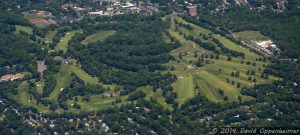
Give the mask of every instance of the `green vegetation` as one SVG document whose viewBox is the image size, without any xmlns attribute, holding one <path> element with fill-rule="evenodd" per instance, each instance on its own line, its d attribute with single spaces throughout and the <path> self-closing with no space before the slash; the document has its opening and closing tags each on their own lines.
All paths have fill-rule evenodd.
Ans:
<svg viewBox="0 0 300 135">
<path fill-rule="evenodd" d="M 39 94 L 42 94 L 43 92 L 43 87 L 45 82 L 43 81 L 45 80 L 42 80 L 36 83 L 36 89 Z"/>
<path fill-rule="evenodd" d="M 118 86 L 114 84 L 108 85 L 110 84 L 104 84 L 100 82 L 99 81 L 97 77 L 94 77 L 90 75 L 79 67 L 77 64 L 72 64 L 71 67 L 71 71 L 74 73 L 82 80 L 86 83 L 92 84 L 96 85 L 94 84 L 99 84 L 103 86 L 105 88 L 115 89 Z"/>
<path fill-rule="evenodd" d="M 177 82 L 176 80 L 174 88 L 177 93 L 178 97 L 177 98 L 177 102 L 180 104 L 184 103 L 185 100 L 191 98 L 195 96 L 194 93 L 193 77 L 192 74 L 186 74 L 188 75 L 178 76 Z"/>
<path fill-rule="evenodd" d="M 56 30 L 50 31 L 46 34 L 45 39 L 45 41 L 49 43 L 50 42 L 52 42 L 58 31 L 57 28 Z"/>
<path fill-rule="evenodd" d="M 76 33 L 79 33 L 83 31 L 80 30 L 76 30 L 72 31 L 66 32 L 65 36 L 60 39 L 60 41 L 55 48 L 56 51 L 62 51 L 67 52 L 69 42 Z"/>
<path fill-rule="evenodd" d="M 71 79 L 71 72 L 70 67 L 71 69 L 70 65 L 65 65 L 64 63 L 61 67 L 60 72 L 55 75 L 56 81 L 57 82 L 55 88 L 51 93 L 49 96 L 50 99 L 57 100 L 59 95 L 61 91 L 62 90 L 67 87 L 70 83 Z"/>
<path fill-rule="evenodd" d="M 255 53 L 250 51 L 250 49 L 242 46 L 240 45 L 238 45 L 226 38 L 219 35 L 214 34 L 213 37 L 215 38 L 225 45 L 225 47 L 229 48 L 230 49 L 235 51 L 244 53 L 245 54 L 245 58 L 251 60 L 255 60 L 260 57 L 262 57 Z"/>
<path fill-rule="evenodd" d="M 200 47 L 194 42 L 187 39 L 173 28 L 169 29 L 170 35 L 179 41 L 182 46 L 170 52 L 170 54 L 178 59 L 167 64 L 170 67 L 174 67 L 175 70 L 171 71 L 172 73 L 177 75 L 177 81 L 173 84 L 175 92 L 176 90 L 178 95 L 177 98 L 180 104 L 197 94 L 198 91 L 212 101 L 217 102 L 222 102 L 228 99 L 230 101 L 237 101 L 239 96 L 241 96 L 240 90 L 244 87 L 253 87 L 253 84 L 262 84 L 269 83 L 279 78 L 271 76 L 267 79 L 260 78 L 264 68 L 263 65 L 267 65 L 269 63 L 256 60 L 262 57 L 255 53 L 250 51 L 250 49 L 240 46 L 222 36 L 215 34 L 210 31 L 195 25 L 188 23 L 181 18 L 175 17 L 177 21 L 192 26 L 193 30 L 189 31 L 185 28 L 181 26 L 175 25 L 180 31 L 186 34 L 191 35 L 196 38 L 203 40 L 198 33 L 204 33 L 211 34 L 213 38 L 219 40 L 225 47 L 235 51 L 245 53 L 245 59 L 234 57 L 229 61 L 227 56 L 224 54 L 219 54 L 219 56 L 214 52 Z M 198 67 L 194 64 L 198 61 L 205 66 Z M 242 96 L 243 100 L 248 100 L 252 98 Z M 250 71 L 255 71 L 255 73 L 251 75 Z M 236 77 L 235 73 L 239 73 Z M 250 76 L 252 80 L 248 80 Z M 255 82 L 252 81 L 255 77 Z M 207 41 L 211 42 L 213 41 L 209 40 Z M 232 77 L 232 71 L 234 74 Z"/>
<path fill-rule="evenodd" d="M 98 84 L 98 79 L 95 77 L 90 76 L 90 75 L 81 69 L 76 65 L 72 64 L 74 65 L 71 65 L 71 68 L 72 72 L 73 72 L 81 79 L 87 83 L 94 84 Z"/>
<path fill-rule="evenodd" d="M 259 41 L 257 40 L 262 40 L 266 39 L 266 37 L 262 35 L 259 31 L 241 31 L 243 32 L 238 32 L 234 33 L 235 35 L 239 37 L 243 40 L 249 41 L 252 40 Z"/>
<path fill-rule="evenodd" d="M 42 105 L 38 105 L 36 99 L 34 99 L 34 97 L 28 92 L 29 86 L 29 84 L 24 82 L 22 83 L 21 83 L 17 89 L 18 90 L 17 101 L 21 104 L 28 107 L 34 107 L 38 109 L 39 111 L 44 112 L 42 113 L 48 112 L 48 107 Z"/>
<path fill-rule="evenodd" d="M 98 41 L 102 42 L 107 38 L 112 35 L 116 33 L 117 32 L 113 30 L 109 30 L 107 31 L 100 31 L 95 34 L 91 35 L 87 37 L 80 43 L 85 44 L 96 42 L 100 42 Z"/>
<path fill-rule="evenodd" d="M 18 25 L 14 26 L 16 27 L 16 31 L 19 31 L 17 32 L 22 31 L 23 31 L 29 34 L 33 34 L 33 29 L 29 27 Z"/>
</svg>

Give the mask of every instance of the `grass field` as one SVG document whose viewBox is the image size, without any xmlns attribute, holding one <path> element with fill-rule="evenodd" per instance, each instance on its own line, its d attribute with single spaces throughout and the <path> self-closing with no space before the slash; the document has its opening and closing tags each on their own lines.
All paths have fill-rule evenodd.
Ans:
<svg viewBox="0 0 300 135">
<path fill-rule="evenodd" d="M 200 90 L 200 94 L 205 96 L 212 101 L 217 102 L 224 102 L 224 97 L 225 96 L 229 96 L 229 101 L 237 100 L 238 96 L 241 96 L 240 91 L 242 87 L 253 87 L 253 82 L 248 80 L 248 77 L 256 78 L 256 83 L 259 84 L 265 83 L 269 83 L 279 78 L 270 75 L 268 79 L 259 78 L 263 70 L 263 64 L 267 64 L 270 62 L 264 62 L 256 61 L 256 57 L 257 58 L 263 57 L 255 53 L 250 51 L 250 49 L 237 45 L 233 42 L 228 39 L 219 35 L 213 33 L 209 30 L 200 27 L 193 24 L 188 23 L 180 17 L 174 17 L 179 21 L 183 23 L 189 24 L 193 27 L 193 31 L 186 30 L 185 28 L 178 26 L 179 30 L 187 34 L 203 40 L 199 35 L 200 32 L 205 34 L 211 33 L 212 36 L 217 39 L 221 42 L 228 48 L 236 51 L 245 53 L 245 61 L 255 62 L 257 66 L 249 65 L 240 62 L 242 58 L 233 58 L 232 61 L 227 61 L 227 56 L 222 54 L 221 54 L 219 59 L 204 58 L 204 60 L 208 60 L 210 64 L 205 64 L 204 66 L 199 68 L 191 66 L 190 61 L 197 61 L 199 56 L 203 54 L 211 55 L 210 54 L 216 55 L 214 52 L 206 50 L 197 45 L 192 41 L 188 41 L 176 32 L 174 28 L 169 29 L 170 34 L 178 40 L 182 45 L 181 47 L 174 50 L 169 53 L 178 59 L 179 53 L 184 54 L 182 60 L 181 58 L 180 63 L 171 61 L 165 65 L 170 66 L 174 66 L 175 70 L 170 72 L 176 75 L 178 80 L 173 84 L 174 88 L 177 92 L 178 96 L 177 101 L 181 104 L 186 100 L 194 96 L 198 91 L 193 88 L 197 85 Z M 231 76 L 231 72 L 236 72 L 240 72 L 240 76 Z M 255 75 L 250 75 L 246 72 L 252 70 L 256 71 Z M 242 96 L 242 100 L 247 100 L 251 99 L 251 97 Z M 222 96 L 219 92 L 219 88 L 224 90 L 224 96 Z M 240 83 L 241 87 L 237 89 L 237 83 Z M 198 57 L 194 57 L 194 53 L 198 53 Z M 227 78 L 229 79 L 229 83 L 227 82 Z M 234 84 L 231 82 L 234 81 Z"/>
<path fill-rule="evenodd" d="M 16 27 L 16 31 L 23 31 L 29 34 L 32 34 L 33 33 L 33 29 L 29 27 L 18 25 L 14 26 Z"/>
<path fill-rule="evenodd" d="M 61 50 L 65 52 L 67 52 L 68 46 L 68 44 L 72 37 L 78 32 L 79 32 L 79 33 L 83 31 L 80 30 L 76 30 L 68 32 L 67 32 L 65 36 L 61 38 L 60 42 L 58 43 L 55 49 L 56 51 L 60 51 Z"/>
<path fill-rule="evenodd" d="M 81 80 L 85 81 L 85 83 L 93 84 L 97 84 L 99 83 L 97 78 L 95 77 L 90 76 L 89 74 L 84 71 L 76 65 L 72 64 L 74 65 L 71 65 L 71 68 L 72 72 L 76 74 Z"/>
<path fill-rule="evenodd" d="M 74 64 L 72 65 L 71 66 L 71 71 L 77 75 L 78 77 L 86 83 L 93 84 L 99 84 L 101 85 L 105 88 L 115 89 L 116 86 L 117 88 L 117 85 L 115 84 L 104 84 L 99 81 L 97 77 L 93 77 L 79 67 L 78 65 Z"/>
<path fill-rule="evenodd" d="M 254 59 L 258 58 L 263 56 L 260 56 L 257 54 L 253 52 L 251 52 L 249 48 L 246 48 L 242 46 L 236 44 L 230 40 L 226 38 L 216 34 L 214 34 L 213 37 L 217 39 L 222 43 L 228 48 L 235 51 L 244 53 L 245 54 L 245 58 L 251 60 L 256 60 Z"/>
<path fill-rule="evenodd" d="M 45 38 L 45 42 L 50 43 L 52 42 L 54 37 L 55 37 L 57 33 L 57 28 L 56 30 L 50 31 L 46 34 Z"/>
<path fill-rule="evenodd" d="M 53 90 L 49 96 L 49 98 L 55 100 L 55 101 L 57 100 L 62 88 L 65 88 L 70 84 L 71 80 L 71 72 L 70 67 L 71 69 L 70 65 L 65 65 L 64 63 L 61 67 L 60 71 L 55 76 L 57 79 L 57 83 L 54 90 Z"/>
<path fill-rule="evenodd" d="M 91 35 L 87 37 L 80 43 L 85 44 L 101 41 L 100 42 L 104 41 L 107 37 L 108 37 L 116 33 L 117 32 L 113 30 L 109 30 L 107 31 L 100 31 L 95 34 Z"/>
<path fill-rule="evenodd" d="M 184 103 L 185 100 L 191 98 L 195 96 L 194 93 L 195 93 L 194 91 L 194 87 L 193 78 L 192 74 L 188 73 L 181 76 L 178 76 L 178 78 L 173 87 L 174 87 L 175 91 L 176 91 L 178 96 L 177 98 L 177 102 L 180 104 Z"/>
<path fill-rule="evenodd" d="M 42 80 L 36 83 L 36 89 L 39 94 L 41 94 L 43 91 L 43 89 L 45 81 L 43 80 Z"/>
<path fill-rule="evenodd" d="M 249 48 L 246 48 L 242 46 L 236 44 L 230 40 L 217 34 L 215 34 L 211 31 L 204 28 L 198 26 L 194 24 L 189 23 L 182 19 L 183 18 L 177 17 L 175 16 L 174 18 L 180 22 L 185 23 L 183 24 L 188 24 L 193 27 L 193 30 L 191 31 L 186 29 L 182 27 L 179 27 L 181 31 L 187 34 L 192 35 L 197 38 L 203 41 L 203 38 L 198 35 L 201 33 L 208 34 L 206 35 L 212 34 L 213 37 L 217 39 L 227 47 L 227 48 L 235 51 L 244 53 L 246 58 L 253 60 L 254 60 L 260 56 L 253 52 L 251 52 Z"/>
<path fill-rule="evenodd" d="M 50 107 L 44 106 L 39 104 L 39 105 L 36 104 L 37 102 L 34 98 L 29 92 L 28 94 L 28 90 L 29 84 L 25 82 L 21 83 L 17 89 L 18 89 L 18 93 L 17 98 L 16 98 L 19 103 L 27 107 L 33 107 L 37 108 L 40 112 L 44 112 L 42 113 L 48 112 L 49 108 Z"/>
<path fill-rule="evenodd" d="M 233 33 L 239 37 L 243 40 L 248 40 L 246 41 L 255 40 L 257 41 L 258 40 L 262 40 L 266 39 L 266 37 L 262 35 L 259 31 L 241 31 L 243 32 L 239 32 Z"/>
</svg>

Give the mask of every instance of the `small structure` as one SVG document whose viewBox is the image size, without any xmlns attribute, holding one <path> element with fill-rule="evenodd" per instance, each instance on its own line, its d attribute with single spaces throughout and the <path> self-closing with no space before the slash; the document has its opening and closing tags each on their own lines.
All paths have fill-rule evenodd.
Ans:
<svg viewBox="0 0 300 135">
<path fill-rule="evenodd" d="M 188 6 L 187 9 L 188 7 L 188 12 L 190 16 L 196 16 L 197 14 L 197 8 L 194 4 L 194 6 Z"/>
<path fill-rule="evenodd" d="M 104 15 L 103 11 L 101 10 L 102 11 L 90 12 L 89 11 L 89 15 Z"/>
<path fill-rule="evenodd" d="M 62 4 L 62 9 L 66 10 L 71 9 L 75 8 L 74 7 L 74 4 L 64 4 L 63 6 Z"/>
<path fill-rule="evenodd" d="M 73 64 L 71 63 L 75 62 L 77 61 L 74 59 L 66 58 L 68 59 L 63 59 L 60 61 L 64 64 Z"/>
</svg>

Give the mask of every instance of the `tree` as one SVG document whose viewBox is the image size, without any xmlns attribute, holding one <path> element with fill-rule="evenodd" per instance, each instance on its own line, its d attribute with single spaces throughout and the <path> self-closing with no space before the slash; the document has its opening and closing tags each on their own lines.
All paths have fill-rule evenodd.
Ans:
<svg viewBox="0 0 300 135">
<path fill-rule="evenodd" d="M 145 97 L 147 95 L 142 91 L 139 91 L 135 92 L 130 95 L 129 96 L 127 99 L 129 101 L 137 100 Z"/>
<path fill-rule="evenodd" d="M 235 76 L 234 72 L 231 72 L 231 76 Z"/>
<path fill-rule="evenodd" d="M 239 94 L 238 99 L 240 103 L 241 105 L 242 103 L 242 99 L 240 95 Z"/>
<path fill-rule="evenodd" d="M 224 90 L 219 88 L 219 94 L 222 96 L 224 96 Z"/>
<path fill-rule="evenodd" d="M 220 57 L 218 53 L 215 58 L 216 59 L 220 59 Z"/>
<path fill-rule="evenodd" d="M 237 83 L 237 88 L 240 88 L 241 86 L 240 82 Z"/>
<path fill-rule="evenodd" d="M 231 61 L 232 59 L 232 57 L 231 56 L 227 56 L 227 61 Z"/>
<path fill-rule="evenodd" d="M 267 74 L 265 74 L 264 79 L 268 79 L 269 77 L 269 75 Z"/>
<path fill-rule="evenodd" d="M 229 100 L 228 96 L 224 96 L 224 101 L 228 101 Z"/>
<path fill-rule="evenodd" d="M 238 71 L 236 71 L 235 74 L 236 77 L 239 77 L 240 76 L 240 72 Z"/>
</svg>

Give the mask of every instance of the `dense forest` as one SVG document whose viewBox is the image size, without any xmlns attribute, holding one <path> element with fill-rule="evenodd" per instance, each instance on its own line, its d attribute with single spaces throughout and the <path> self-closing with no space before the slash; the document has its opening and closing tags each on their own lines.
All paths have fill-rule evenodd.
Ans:
<svg viewBox="0 0 300 135">
<path fill-rule="evenodd" d="M 178 44 L 170 43 L 171 44 L 164 43 L 161 36 L 166 29 L 168 25 L 157 17 L 143 17 L 139 19 L 128 17 L 127 20 L 122 19 L 123 22 L 116 24 L 113 23 L 109 25 L 105 24 L 103 25 L 99 24 L 96 28 L 108 29 L 112 28 L 118 32 L 103 42 L 91 43 L 85 46 L 79 43 L 82 35 L 78 35 L 78 42 L 76 42 L 76 37 L 71 44 L 71 50 L 73 50 L 74 56 L 80 60 L 82 66 L 88 73 L 96 76 L 104 82 L 108 84 L 115 83 L 122 85 L 128 85 L 128 92 L 133 91 L 135 87 L 143 86 L 148 84 L 157 85 L 165 79 L 171 78 L 167 80 L 173 80 L 171 76 L 162 75 L 158 70 L 166 70 L 166 67 L 162 65 L 170 60 L 175 59 L 167 53 L 178 46 Z M 86 30 L 91 28 L 84 26 Z M 119 20 L 122 18 L 117 18 L 114 20 Z"/>
<path fill-rule="evenodd" d="M 0 45 L 0 69 L 1 67 L 0 74 L 1 76 L 5 74 L 10 73 L 29 71 L 35 73 L 36 73 L 36 64 L 33 60 L 38 56 L 42 56 L 42 50 L 36 45 L 32 43 L 31 44 L 27 38 L 27 37 L 16 34 L 13 32 L 16 30 L 14 25 L 19 24 L 27 24 L 24 20 L 20 19 L 18 19 L 17 15 L 11 14 L 13 16 L 2 14 L 1 12 L 0 16 L 2 16 L 0 20 L 0 39 L 1 37 Z M 18 39 L 20 40 L 15 40 Z"/>
<path fill-rule="evenodd" d="M 299 58 L 299 40 L 298 36 L 300 27 L 299 26 L 299 16 L 295 13 L 286 14 L 284 13 L 280 13 L 276 14 L 271 11 L 267 11 L 260 13 L 243 8 L 237 8 L 235 7 L 225 13 L 210 15 L 201 14 L 200 21 L 206 22 L 213 26 L 218 26 L 223 27 L 232 31 L 233 32 L 237 32 L 247 30 L 256 30 L 262 32 L 262 34 L 267 36 L 274 40 L 276 45 L 278 45 L 283 51 L 283 55 L 292 58 Z"/>
</svg>

